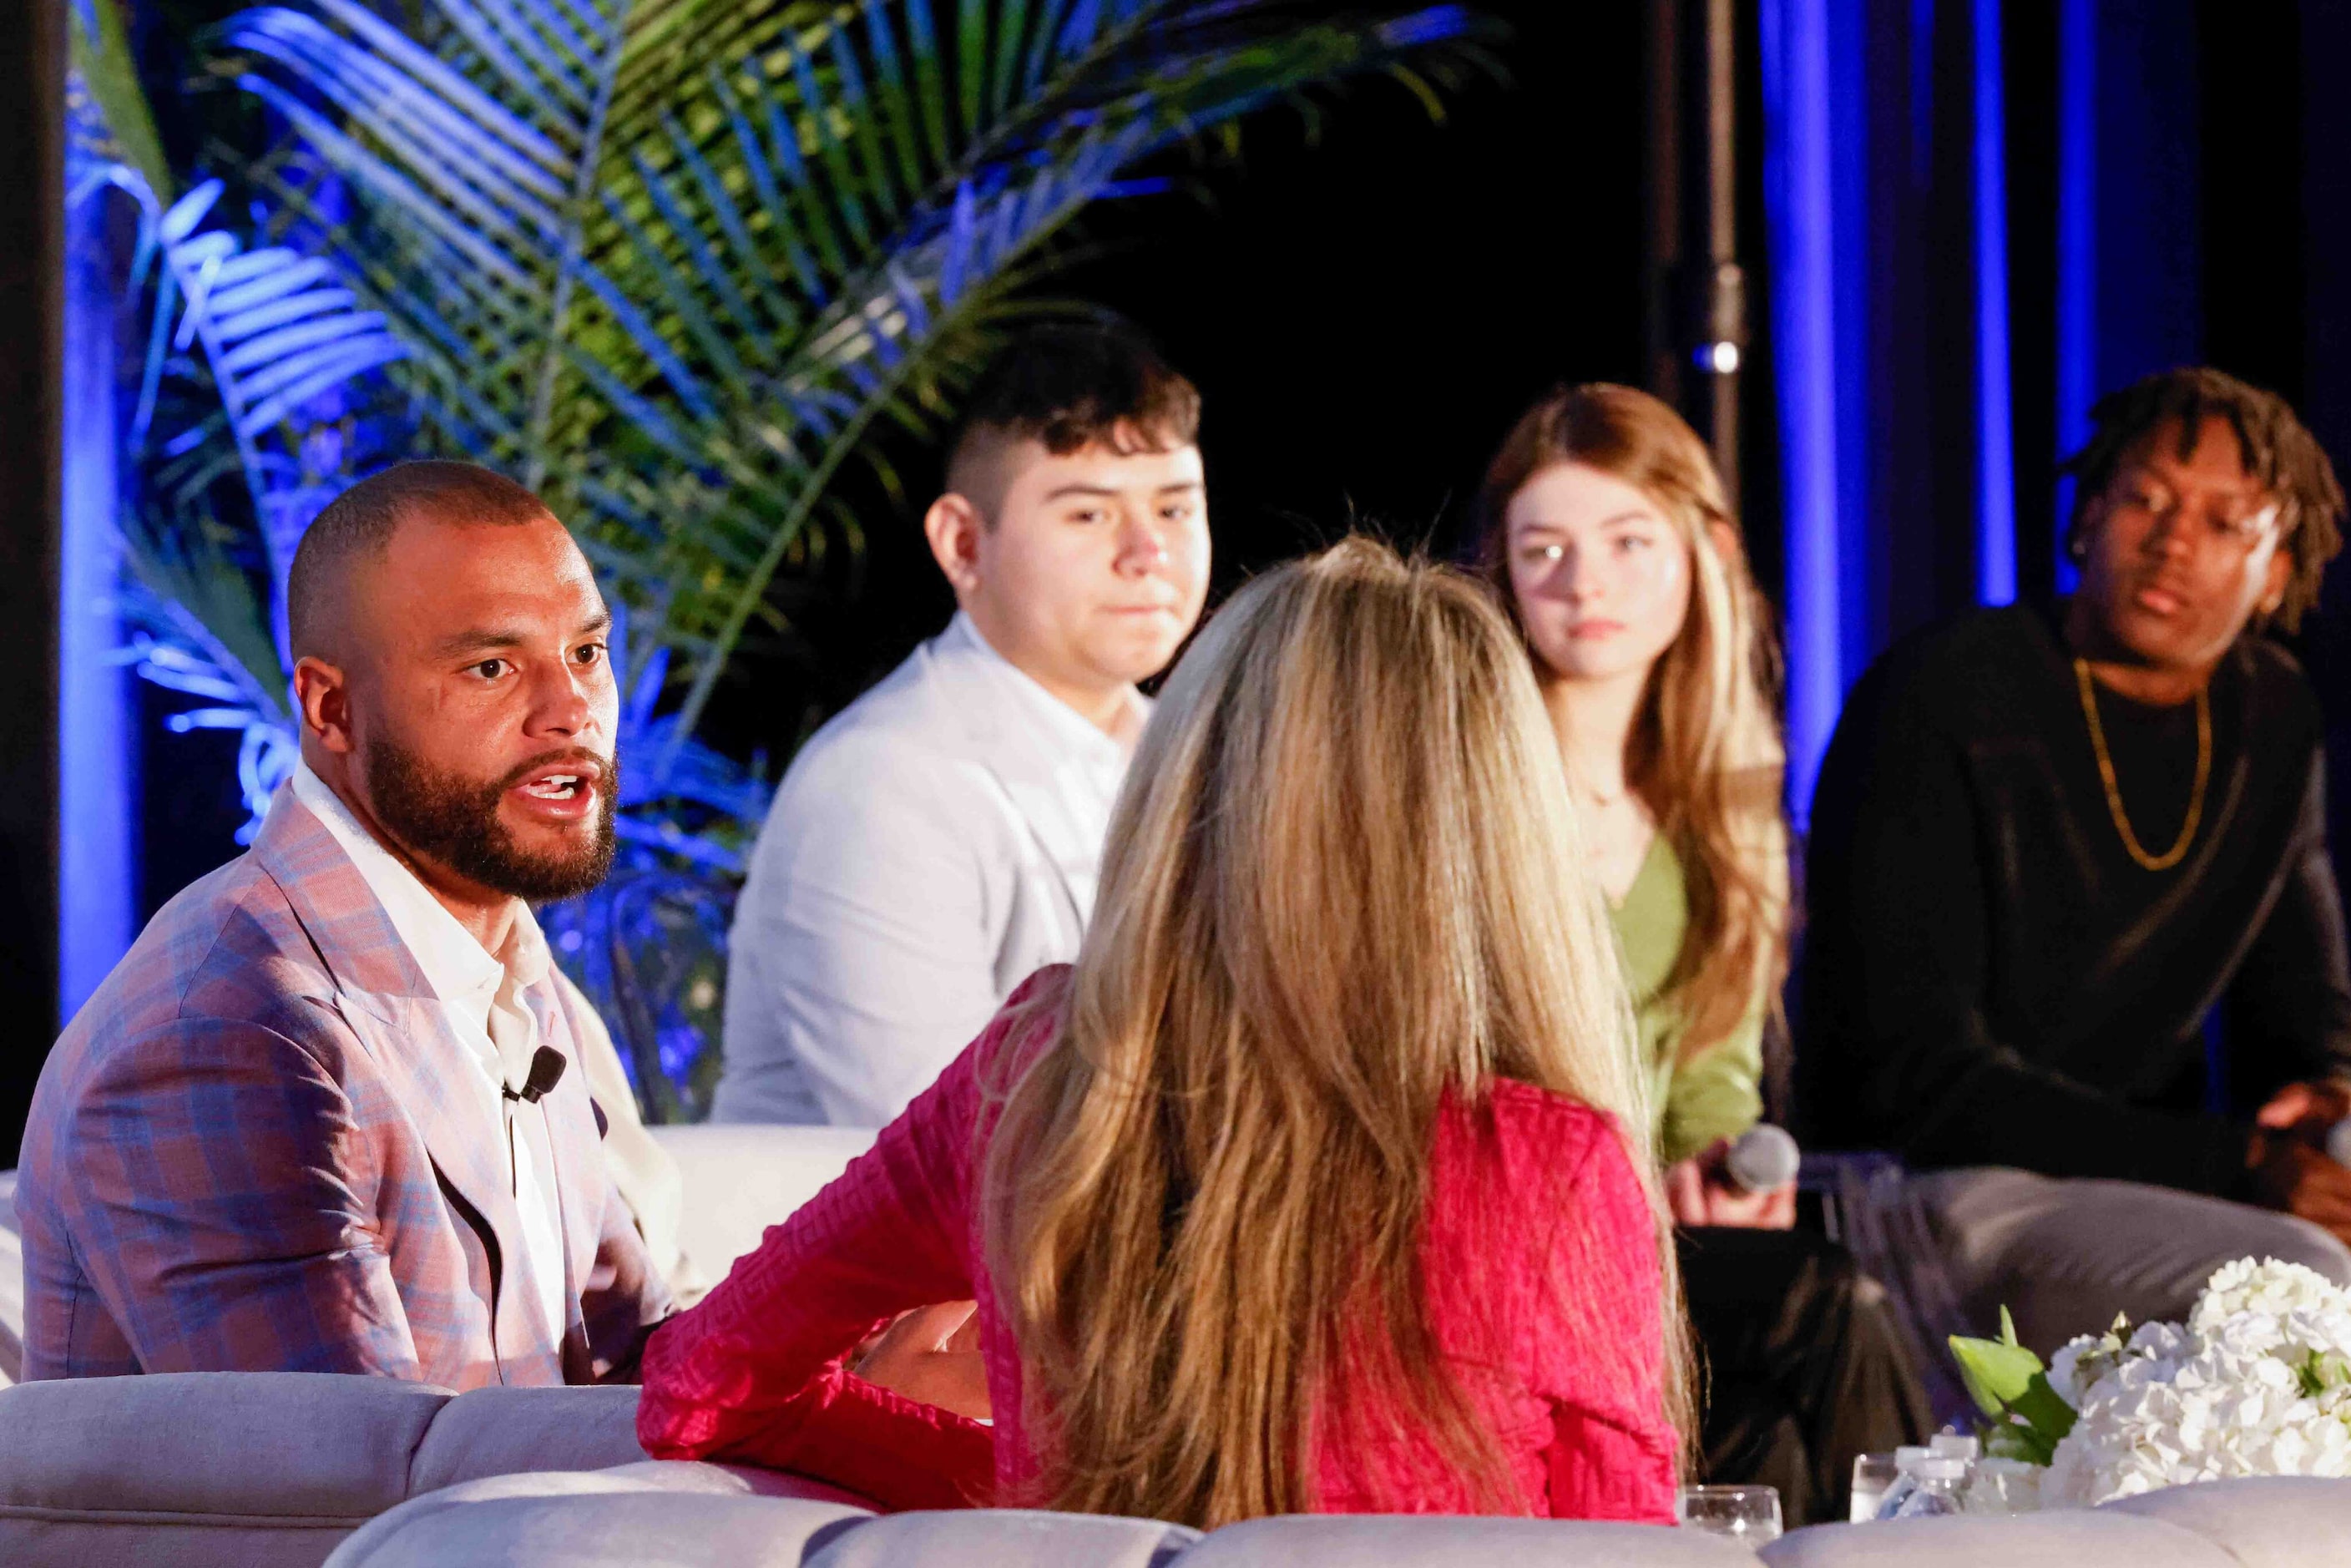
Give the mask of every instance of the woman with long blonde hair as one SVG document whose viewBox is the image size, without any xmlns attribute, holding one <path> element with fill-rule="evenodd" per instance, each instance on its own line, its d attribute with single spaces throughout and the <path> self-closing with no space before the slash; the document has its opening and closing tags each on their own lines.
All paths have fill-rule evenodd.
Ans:
<svg viewBox="0 0 2351 1568">
<path fill-rule="evenodd" d="M 1354 539 L 1254 581 L 1217 614 L 1173 674 L 1144 734 L 1113 822 L 1094 920 L 1074 967 L 1042 971 L 873 1149 L 649 1345 L 639 1432 L 651 1454 L 740 1458 L 817 1474 L 900 1507 L 993 1500 L 1212 1525 L 1288 1511 L 1491 1511 L 1664 1521 L 1671 1516 L 1684 1384 L 1678 1301 L 1629 1013 L 1552 740 L 1517 638 L 1473 580 Z M 856 1343 L 895 1312 L 972 1296 L 993 1430 L 850 1371 Z"/>
<path fill-rule="evenodd" d="M 1789 841 L 1781 809 L 1785 755 L 1772 698 L 1777 672 L 1767 607 L 1752 578 L 1721 480 L 1702 441 L 1667 403 L 1632 388 L 1601 383 L 1558 389 L 1531 407 L 1505 439 L 1479 491 L 1481 562 L 1525 640 L 1583 826 L 1589 867 L 1609 904 L 1638 1021 L 1668 1200 L 1682 1231 L 1681 1260 L 1692 1313 L 1712 1376 L 1703 1449 L 1715 1479 L 1773 1481 L 1796 1519 L 1843 1517 L 1853 1454 L 1912 1441 L 1928 1417 L 1897 1333 L 1841 1248 L 1793 1230 L 1793 1184 L 1749 1191 L 1730 1173 L 1729 1148 L 1761 1118 L 1762 1039 L 1789 965 Z"/>
</svg>

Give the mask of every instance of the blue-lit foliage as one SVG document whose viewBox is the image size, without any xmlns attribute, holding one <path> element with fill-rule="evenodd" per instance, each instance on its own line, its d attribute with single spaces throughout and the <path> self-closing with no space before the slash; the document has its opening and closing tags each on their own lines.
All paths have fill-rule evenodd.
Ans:
<svg viewBox="0 0 2351 1568">
<path fill-rule="evenodd" d="M 133 549 L 151 599 L 141 670 L 195 701 L 174 723 L 241 728 L 247 798 L 257 808 L 291 764 L 284 706 L 283 572 L 301 529 L 333 489 L 395 455 L 455 455 L 500 467 L 539 493 L 572 526 L 612 601 L 623 694 L 623 867 L 607 890 L 547 917 L 559 949 L 620 1035 L 652 1114 L 693 1115 L 703 1103 L 731 883 L 768 797 L 763 777 L 695 738 L 715 685 L 746 637 L 795 639 L 791 604 L 862 538 L 834 484 L 882 425 L 928 434 L 1060 253 L 1052 242 L 1090 202 L 1154 187 L 1134 166 L 1181 141 L 1230 138 L 1238 117 L 1315 84 L 1369 70 L 1401 78 L 1428 99 L 1475 56 L 1471 18 L 1457 6 L 1336 21 L 1322 7 L 1251 0 L 437 0 L 414 33 L 351 0 L 249 9 L 218 29 L 217 72 L 273 110 L 289 143 L 243 171 L 256 225 L 295 243 L 240 246 L 202 191 L 155 216 L 167 284 L 156 306 L 158 389 L 214 387 L 215 416 L 152 424 L 154 517 Z M 231 475 L 245 485 L 243 529 L 218 491 Z M 335 298 L 273 322 L 308 292 Z"/>
<path fill-rule="evenodd" d="M 1315 81 L 1421 57 L 1438 68 L 1468 23 L 1445 7 L 1376 25 L 1311 20 L 1269 0 L 967 0 L 950 9 L 922 0 L 438 0 L 434 31 L 411 38 L 351 0 L 245 12 L 223 30 L 242 85 L 276 109 L 354 199 L 344 234 L 348 277 L 411 348 L 392 373 L 418 413 L 420 446 L 493 463 L 540 491 L 574 527 L 632 620 L 629 684 L 658 667 L 676 724 L 646 763 L 658 774 L 695 726 L 729 657 L 747 632 L 791 633 L 775 583 L 856 539 L 856 522 L 830 503 L 831 480 L 880 420 L 930 430 L 1066 223 L 1147 155 Z M 277 193 L 298 211 L 308 193 L 283 182 Z"/>
<path fill-rule="evenodd" d="M 233 233 L 204 225 L 222 193 L 219 181 L 205 182 L 161 212 L 135 172 L 120 168 L 115 176 L 151 216 L 142 238 L 159 259 L 148 363 L 128 438 L 132 453 L 146 455 L 152 501 L 135 559 L 152 593 L 152 632 L 136 641 L 140 673 L 152 682 L 202 700 L 167 721 L 174 731 L 225 727 L 241 732 L 238 773 L 244 797 L 256 820 L 294 765 L 293 728 L 286 705 L 285 578 L 303 528 L 350 475 L 345 443 L 336 438 L 346 385 L 405 353 L 379 312 L 360 309 L 326 262 L 278 245 L 248 250 Z M 234 566 L 235 580 L 219 580 L 219 559 L 191 555 L 181 546 L 225 531 L 217 485 L 241 483 L 260 559 Z M 211 392 L 209 408 L 188 395 L 164 402 L 171 377 L 192 379 Z M 159 424 L 157 413 L 176 409 L 182 417 Z M 214 580 L 195 580 L 210 565 Z"/>
</svg>

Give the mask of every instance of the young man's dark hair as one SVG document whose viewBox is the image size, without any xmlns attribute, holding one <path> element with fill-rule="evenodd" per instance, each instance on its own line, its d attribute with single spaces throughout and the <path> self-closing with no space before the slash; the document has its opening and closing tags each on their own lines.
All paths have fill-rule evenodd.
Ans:
<svg viewBox="0 0 2351 1568">
<path fill-rule="evenodd" d="M 2274 617 L 2289 632 L 2317 601 L 2324 569 L 2341 549 L 2346 497 L 2328 456 L 2283 398 L 2210 367 L 2190 365 L 2157 372 L 2100 399 L 2089 412 L 2094 429 L 2086 444 L 2060 466 L 2077 480 L 2068 532 L 2073 549 L 2081 551 L 2085 515 L 2105 494 L 2129 453 L 2169 422 L 2176 422 L 2179 457 L 2190 458 L 2208 418 L 2224 418 L 2237 435 L 2244 473 L 2280 503 L 2278 526 L 2294 567 Z"/>
<path fill-rule="evenodd" d="M 1024 332 L 993 360 L 973 389 L 947 462 L 946 488 L 968 498 L 991 524 L 1007 480 L 1004 459 L 1009 447 L 1033 440 L 1053 455 L 1065 455 L 1093 444 L 1119 454 L 1173 451 L 1196 444 L 1201 401 L 1196 388 L 1134 330 L 1110 322 L 1040 326 Z"/>
</svg>

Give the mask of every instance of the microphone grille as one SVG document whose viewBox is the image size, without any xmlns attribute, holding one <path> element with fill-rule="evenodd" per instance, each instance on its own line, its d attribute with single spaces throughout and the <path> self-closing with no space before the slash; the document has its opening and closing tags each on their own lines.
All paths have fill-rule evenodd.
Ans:
<svg viewBox="0 0 2351 1568">
<path fill-rule="evenodd" d="M 1741 1186 L 1750 1191 L 1768 1191 L 1796 1180 L 1801 1164 L 1801 1153 L 1795 1139 L 1782 1127 L 1763 1123 L 1749 1130 L 1733 1144 L 1725 1160 L 1729 1176 Z"/>
</svg>

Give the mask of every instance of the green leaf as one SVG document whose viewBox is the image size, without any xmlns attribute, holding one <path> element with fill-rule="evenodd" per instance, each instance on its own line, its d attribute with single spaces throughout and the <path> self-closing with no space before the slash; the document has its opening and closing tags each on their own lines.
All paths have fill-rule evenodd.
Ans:
<svg viewBox="0 0 2351 1568">
<path fill-rule="evenodd" d="M 2047 1465 L 2057 1445 L 2074 1426 L 2078 1414 L 2055 1392 L 2037 1354 L 2018 1342 L 2010 1312 L 2002 1307 L 2001 1337 L 1995 1341 L 1953 1335 L 1949 1342 L 1970 1395 L 1991 1421 L 1987 1430 L 1987 1451 Z"/>
<path fill-rule="evenodd" d="M 117 0 L 88 0 L 85 5 L 68 5 L 70 60 L 99 112 L 123 160 L 143 178 L 159 203 L 167 206 L 177 198 L 177 183 L 166 160 L 149 101 L 141 87 Z M 85 31 L 82 19 L 85 15 L 97 22 L 95 34 Z"/>
<path fill-rule="evenodd" d="M 2001 1416 L 2024 1396 L 2033 1378 L 2043 1373 L 2044 1365 L 2037 1354 L 2018 1343 L 2010 1312 L 2001 1308 L 2001 1334 L 1996 1341 L 1951 1335 L 1949 1344 L 1969 1393 L 1986 1416 Z"/>
<path fill-rule="evenodd" d="M 2071 1431 L 2079 1417 L 2077 1412 L 2058 1395 L 2048 1382 L 2045 1374 L 2035 1374 L 2029 1381 L 2024 1392 L 2012 1403 L 2011 1409 L 2025 1420 L 2034 1431 L 2046 1437 L 2052 1448 Z"/>
<path fill-rule="evenodd" d="M 2028 1349 L 1993 1340 L 1952 1336 L 1949 1343 L 1970 1396 L 1986 1416 L 1999 1416 L 2023 1396 L 2032 1379 L 2044 1372 L 2039 1357 Z"/>
</svg>

